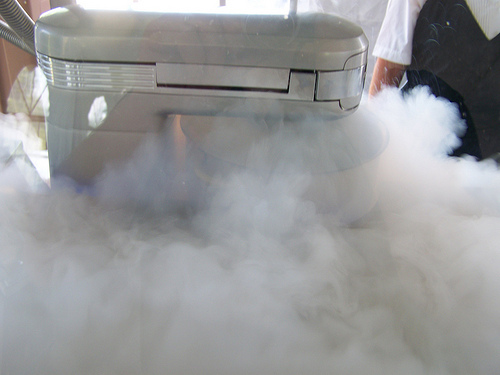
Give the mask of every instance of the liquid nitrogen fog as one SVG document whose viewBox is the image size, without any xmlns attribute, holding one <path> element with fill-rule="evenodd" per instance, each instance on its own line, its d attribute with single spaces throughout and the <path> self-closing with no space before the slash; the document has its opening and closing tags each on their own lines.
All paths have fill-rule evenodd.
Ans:
<svg viewBox="0 0 500 375">
<path fill-rule="evenodd" d="M 168 168 L 151 175 L 145 165 L 163 165 L 161 138 L 149 139 L 127 163 L 108 168 L 93 192 L 78 192 L 69 183 L 44 191 L 34 191 L 22 186 L 14 165 L 3 166 L 0 177 L 0 333 L 2 374 L 452 374 L 497 374 L 500 364 L 500 173 L 493 162 L 448 158 L 446 152 L 457 144 L 456 133 L 462 130 L 455 107 L 420 90 L 404 99 L 395 91 L 387 90 L 374 100 L 361 105 L 360 114 L 379 119 L 388 132 L 388 142 L 377 166 L 378 201 L 368 214 L 353 223 L 345 223 L 323 211 L 320 203 L 304 197 L 312 177 L 308 173 L 272 174 L 260 179 L 244 169 L 211 190 L 207 207 L 194 212 L 170 205 Z"/>
</svg>

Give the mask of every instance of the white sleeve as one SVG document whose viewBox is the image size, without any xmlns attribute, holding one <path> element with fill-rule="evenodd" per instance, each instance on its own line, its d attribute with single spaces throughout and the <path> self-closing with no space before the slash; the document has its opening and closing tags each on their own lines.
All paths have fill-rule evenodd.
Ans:
<svg viewBox="0 0 500 375">
<path fill-rule="evenodd" d="M 426 0 L 389 0 L 385 16 L 373 51 L 373 55 L 384 59 L 390 61 L 404 65 L 408 65 L 411 63 L 412 43 L 414 30 L 419 13 Z"/>
</svg>

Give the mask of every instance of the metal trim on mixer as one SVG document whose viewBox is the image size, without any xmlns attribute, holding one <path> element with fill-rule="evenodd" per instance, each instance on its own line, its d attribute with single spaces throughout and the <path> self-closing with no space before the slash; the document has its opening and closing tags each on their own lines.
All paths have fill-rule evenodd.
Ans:
<svg viewBox="0 0 500 375">
<path fill-rule="evenodd" d="M 166 93 L 185 95 L 226 96 L 274 98 L 307 101 L 330 101 L 359 96 L 363 89 L 365 65 L 354 69 L 326 72 L 322 71 L 296 71 L 288 69 L 274 68 L 222 66 L 195 64 L 170 64 L 166 63 L 144 64 L 77 62 L 55 59 L 39 53 L 38 58 L 39 65 L 46 77 L 49 85 L 63 89 L 110 91 L 134 90 L 159 91 Z"/>
<path fill-rule="evenodd" d="M 81 62 L 74 62 L 52 58 L 38 53 L 38 62 L 47 80 L 48 84 L 58 88 L 67 89 L 96 90 L 103 90 L 120 91 L 126 89 L 132 89 L 151 90 L 156 87 L 155 76 L 155 66 L 150 64 L 103 63 Z"/>
</svg>

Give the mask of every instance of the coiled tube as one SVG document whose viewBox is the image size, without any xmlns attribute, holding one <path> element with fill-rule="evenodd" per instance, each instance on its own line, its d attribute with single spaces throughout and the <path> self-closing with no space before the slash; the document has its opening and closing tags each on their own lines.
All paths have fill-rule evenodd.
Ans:
<svg viewBox="0 0 500 375">
<path fill-rule="evenodd" d="M 35 51 L 34 40 L 34 22 L 21 6 L 16 0 L 0 0 L 0 14 L 10 29 L 33 51 Z M 15 42 L 15 45 L 19 46 L 20 43 Z"/>
<path fill-rule="evenodd" d="M 34 56 L 36 55 L 34 50 L 30 47 L 4 22 L 0 20 L 0 38 L 4 39 L 28 53 Z"/>
</svg>

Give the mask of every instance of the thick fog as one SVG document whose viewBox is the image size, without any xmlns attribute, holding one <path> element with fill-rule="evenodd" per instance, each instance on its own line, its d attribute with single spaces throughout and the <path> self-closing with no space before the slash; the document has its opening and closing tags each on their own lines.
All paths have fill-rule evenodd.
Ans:
<svg viewBox="0 0 500 375">
<path fill-rule="evenodd" d="M 187 171 L 180 175 L 166 157 L 164 137 L 149 137 L 127 163 L 109 165 L 93 189 L 83 189 L 67 181 L 53 181 L 52 189 L 27 183 L 18 163 L 5 161 L 0 172 L 0 316 L 1 372 L 7 374 L 368 374 L 496 374 L 500 365 L 500 246 L 500 174 L 494 162 L 446 157 L 463 128 L 455 107 L 419 89 L 405 99 L 396 90 L 387 90 L 374 100 L 363 102 L 357 113 L 342 124 L 382 130 L 371 159 L 365 161 L 355 153 L 342 166 L 329 147 L 340 133 L 332 130 L 337 123 L 320 124 L 304 121 L 292 131 L 281 125 L 249 147 L 245 162 L 256 168 L 242 168 L 223 177 L 195 195 L 206 204 L 202 206 L 187 199 L 195 194 L 185 184 L 196 184 Z M 331 206 L 346 182 L 356 199 Z M 13 118 L 2 115 L 2 139 L 15 138 L 9 130 Z M 312 187 L 324 173 L 333 178 L 319 194 Z M 349 136 L 371 143 L 362 130 Z M 363 178 L 351 180 L 353 169 Z M 321 161 L 320 169 L 311 160 Z"/>
</svg>

